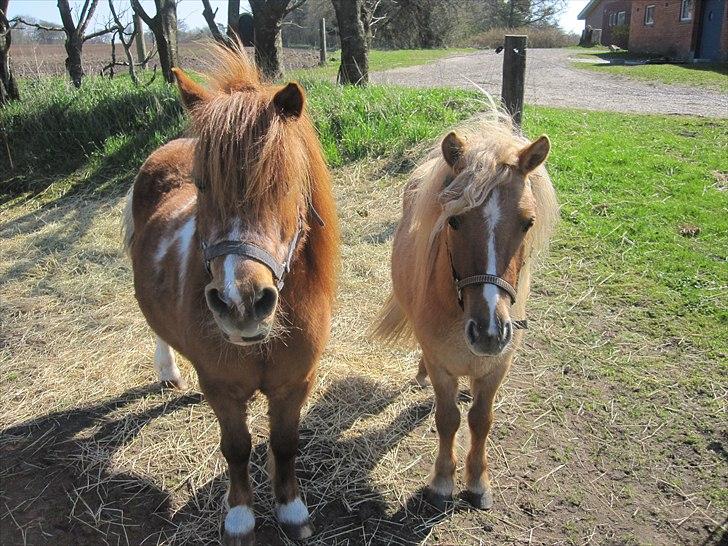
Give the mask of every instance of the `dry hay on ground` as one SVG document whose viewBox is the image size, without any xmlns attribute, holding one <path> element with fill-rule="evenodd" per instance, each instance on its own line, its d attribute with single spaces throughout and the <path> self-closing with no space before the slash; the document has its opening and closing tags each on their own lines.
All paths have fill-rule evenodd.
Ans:
<svg viewBox="0 0 728 546">
<path fill-rule="evenodd" d="M 498 398 L 495 429 L 488 446 L 496 503 L 491 512 L 475 512 L 460 500 L 441 515 L 422 503 L 416 493 L 427 477 L 436 446 L 432 392 L 409 387 L 419 354 L 380 346 L 364 338 L 364 331 L 387 293 L 390 240 L 399 211 L 403 178 L 389 176 L 380 164 L 357 164 L 336 172 L 336 188 L 343 231 L 343 269 L 332 338 L 303 421 L 299 476 L 317 533 L 309 544 L 649 543 L 660 544 L 719 542 L 721 513 L 715 506 L 715 484 L 726 483 L 725 450 L 706 457 L 676 439 L 700 431 L 720 437 L 720 416 L 725 414 L 725 385 L 707 384 L 705 400 L 687 398 L 677 386 L 691 367 L 707 363 L 685 340 L 664 339 L 634 329 L 623 310 L 606 308 L 597 297 L 599 286 L 616 280 L 592 278 L 589 266 L 557 239 L 549 262 L 536 283 L 526 344 Z M 97 201 L 71 197 L 35 210 L 29 205 L 5 211 L 0 216 L 2 297 L 0 447 L 3 461 L 0 518 L 4 544 L 209 544 L 218 540 L 225 472 L 215 418 L 194 386 L 194 373 L 186 362 L 181 367 L 193 385 L 191 392 L 158 391 L 152 366 L 153 340 L 132 296 L 130 270 L 119 249 L 120 196 Z M 254 444 L 252 466 L 260 544 L 286 543 L 273 521 L 271 493 L 264 472 L 267 433 L 265 400 L 258 396 L 249 412 Z M 467 445 L 467 427 L 462 427 L 458 443 L 461 462 Z M 469 405 L 467 391 L 463 391 L 461 409 Z"/>
</svg>

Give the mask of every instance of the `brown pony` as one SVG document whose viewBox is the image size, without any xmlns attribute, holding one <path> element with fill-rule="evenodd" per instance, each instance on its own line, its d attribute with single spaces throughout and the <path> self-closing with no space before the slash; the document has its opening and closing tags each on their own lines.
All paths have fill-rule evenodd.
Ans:
<svg viewBox="0 0 728 546">
<path fill-rule="evenodd" d="M 155 367 L 162 381 L 184 388 L 171 348 L 185 356 L 195 367 L 203 393 L 220 422 L 221 450 L 228 463 L 230 481 L 224 530 L 225 544 L 246 544 L 254 542 L 254 519 L 248 468 L 251 440 L 246 421 L 246 403 L 257 390 L 265 394 L 269 403 L 270 435 L 269 464 L 279 523 L 294 540 L 311 535 L 308 511 L 299 494 L 294 467 L 297 449 L 300 411 L 314 381 L 316 365 L 329 335 L 339 239 L 330 179 L 317 136 L 306 110 L 303 90 L 295 82 L 284 86 L 267 85 L 242 51 L 215 50 L 221 66 L 211 75 L 212 85 L 203 88 L 178 68 L 175 72 L 182 101 L 190 114 L 193 138 L 175 140 L 154 151 L 141 168 L 127 199 L 124 223 L 125 244 L 132 261 L 136 296 L 141 310 L 157 336 Z"/>
<path fill-rule="evenodd" d="M 388 340 L 415 338 L 423 350 L 415 382 L 425 387 L 429 375 L 436 397 L 436 424 L 440 440 L 436 463 L 425 494 L 440 508 L 453 495 L 455 467 L 454 438 L 461 420 L 457 405 L 458 377 L 468 376 L 473 400 L 468 416 L 472 442 L 465 466 L 466 488 L 464 495 L 477 508 L 491 508 L 493 500 L 487 470 L 485 444 L 493 419 L 493 399 L 511 364 L 515 350 L 522 341 L 533 257 L 546 246 L 558 213 L 554 191 L 543 164 L 551 147 L 545 135 L 531 143 L 515 131 L 509 117 L 498 114 L 474 121 L 447 136 L 414 173 L 405 190 L 403 214 L 394 238 L 392 257 L 393 292 L 382 311 L 374 333 Z"/>
</svg>

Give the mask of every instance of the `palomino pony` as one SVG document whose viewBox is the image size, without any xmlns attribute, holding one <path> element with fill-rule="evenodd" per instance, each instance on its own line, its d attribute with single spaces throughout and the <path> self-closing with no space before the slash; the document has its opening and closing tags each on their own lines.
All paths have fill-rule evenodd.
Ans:
<svg viewBox="0 0 728 546">
<path fill-rule="evenodd" d="M 493 499 L 489 483 L 485 445 L 493 419 L 493 403 L 496 392 L 509 369 L 516 349 L 522 341 L 532 262 L 536 254 L 545 247 L 557 217 L 558 208 L 553 188 L 543 164 L 551 146 L 545 135 L 531 143 L 514 130 L 509 117 L 497 114 L 495 119 L 481 119 L 445 136 L 440 149 L 435 149 L 413 175 L 405 190 L 402 218 L 394 237 L 392 257 L 393 292 L 381 313 L 375 333 L 388 340 L 416 338 L 423 351 L 415 381 L 425 387 L 428 375 L 435 391 L 439 452 L 425 494 L 440 508 L 453 494 L 455 468 L 454 437 L 461 421 L 457 405 L 458 377 L 469 376 L 473 401 L 467 417 L 472 441 L 465 465 L 466 490 L 462 495 L 477 508 L 490 509 Z"/>
<path fill-rule="evenodd" d="M 225 544 L 248 544 L 254 541 L 253 497 L 248 472 L 251 438 L 246 421 L 246 403 L 258 389 L 269 398 L 270 444 L 268 460 L 279 523 L 294 540 L 311 535 L 308 510 L 300 498 L 294 468 L 301 408 L 312 386 L 317 362 L 329 335 L 338 256 L 338 229 L 329 175 L 315 130 L 305 109 L 304 91 L 294 82 L 284 86 L 266 85 L 242 51 L 216 50 L 221 66 L 211 77 L 213 86 L 203 88 L 178 68 L 175 72 L 182 102 L 190 114 L 193 138 L 175 140 L 154 151 L 142 166 L 128 198 L 125 214 L 125 244 L 132 261 L 135 290 L 140 308 L 157 337 L 155 364 L 160 380 L 184 387 L 171 347 L 189 359 L 196 370 L 203 393 L 219 420 L 222 452 L 230 468 L 224 535 Z"/>
</svg>

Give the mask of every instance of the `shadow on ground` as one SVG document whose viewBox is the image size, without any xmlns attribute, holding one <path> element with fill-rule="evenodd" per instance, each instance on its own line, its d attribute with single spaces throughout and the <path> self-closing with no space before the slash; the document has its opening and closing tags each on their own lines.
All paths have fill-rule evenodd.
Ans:
<svg viewBox="0 0 728 546">
<path fill-rule="evenodd" d="M 82 459 L 89 449 L 104 446 L 100 460 L 91 462 L 108 475 L 114 453 L 133 440 L 151 420 L 203 402 L 201 394 L 186 394 L 158 403 L 148 410 L 110 419 L 111 415 L 146 397 L 161 398 L 158 385 L 130 390 L 96 405 L 50 414 L 0 432 L 0 451 L 3 461 L 3 543 L 54 544 L 61 545 L 98 542 L 140 544 L 153 544 L 181 538 L 175 535 L 179 526 L 197 526 L 200 537 L 216 537 L 222 516 L 200 519 L 200 514 L 220 513 L 219 507 L 200 506 L 200 499 L 221 499 L 226 487 L 227 475 L 221 474 L 190 493 L 188 503 L 176 510 L 169 493 L 143 476 L 125 473 L 109 475 L 101 487 L 86 486 L 89 461 Z M 357 377 L 336 381 L 320 396 L 303 418 L 298 472 L 317 534 L 316 541 L 359 543 L 374 535 L 376 544 L 419 544 L 428 536 L 433 526 L 461 508 L 456 504 L 443 513 L 426 504 L 418 490 L 402 508 L 391 514 L 371 478 L 372 470 L 397 443 L 430 416 L 434 403 L 430 400 L 405 406 L 387 425 L 354 436 L 345 434 L 358 420 L 382 413 L 401 392 L 387 389 L 367 379 Z M 251 475 L 256 488 L 257 535 L 260 544 L 285 544 L 272 516 L 269 486 L 264 472 L 267 442 L 257 444 L 251 458 Z M 82 502 L 97 518 L 95 529 L 84 524 L 81 518 L 70 517 Z M 316 481 L 343 474 L 333 466 L 348 465 L 349 471 L 328 489 L 316 487 Z M 342 403 L 353 391 L 368 394 L 342 414 Z M 104 527 L 104 514 L 122 510 L 124 526 L 110 522 Z"/>
</svg>

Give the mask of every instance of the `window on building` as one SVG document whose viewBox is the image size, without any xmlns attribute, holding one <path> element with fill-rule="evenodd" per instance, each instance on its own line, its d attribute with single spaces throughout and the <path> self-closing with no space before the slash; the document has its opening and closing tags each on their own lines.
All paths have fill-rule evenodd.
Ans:
<svg viewBox="0 0 728 546">
<path fill-rule="evenodd" d="M 654 24 L 654 17 L 655 5 L 650 5 L 645 7 L 644 21 L 644 25 L 649 26 L 655 25 Z"/>
<path fill-rule="evenodd" d="M 688 21 L 692 20 L 693 8 L 694 0 L 682 0 L 681 4 L 680 17 L 680 21 Z"/>
<path fill-rule="evenodd" d="M 622 26 L 626 24 L 626 12 L 624 11 L 620 11 L 617 15 L 617 20 L 616 24 L 619 26 Z"/>
</svg>

